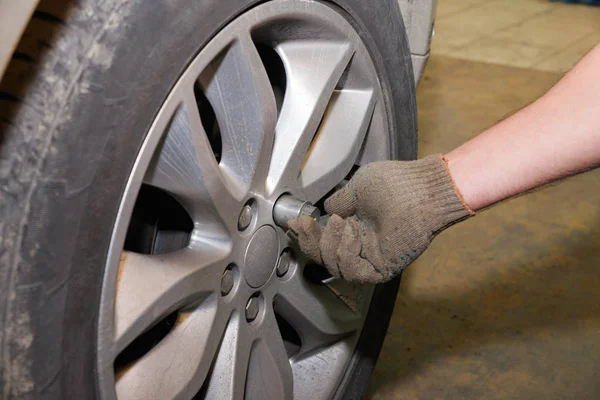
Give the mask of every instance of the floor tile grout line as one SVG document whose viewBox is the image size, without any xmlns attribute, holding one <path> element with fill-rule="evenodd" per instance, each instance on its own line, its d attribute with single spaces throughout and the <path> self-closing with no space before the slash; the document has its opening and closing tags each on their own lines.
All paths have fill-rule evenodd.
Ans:
<svg viewBox="0 0 600 400">
<path fill-rule="evenodd" d="M 485 34 L 462 45 L 453 48 L 457 51 L 464 49 L 473 44 L 479 41 L 490 38 L 500 32 L 516 27 L 546 14 L 550 12 L 551 8 L 546 10 L 535 14 L 533 14 L 527 19 L 511 24 L 507 25 L 488 34 Z"/>
<path fill-rule="evenodd" d="M 474 64 L 482 64 L 491 66 L 507 68 L 528 71 L 533 71 L 560 76 L 564 75 L 563 73 L 550 70 L 537 69 L 529 66 L 516 65 L 512 64 L 502 63 L 493 61 L 481 60 L 469 59 L 462 57 L 458 56 L 446 55 L 436 53 L 436 58 L 440 57 L 457 61 L 469 63 Z M 507 115 L 495 122 L 499 122 L 509 115 Z"/>
<path fill-rule="evenodd" d="M 461 12 L 463 12 L 469 10 L 483 7 L 486 3 L 473 3 L 468 6 L 459 9 L 449 13 L 445 15 L 439 16 L 436 15 L 436 21 L 440 19 L 442 19 L 453 16 Z M 497 1 L 499 0 L 494 0 Z M 492 3 L 487 3 L 490 4 Z"/>
<path fill-rule="evenodd" d="M 534 64 L 533 64 L 529 67 L 536 70 L 536 66 L 559 54 L 563 52 L 569 48 L 574 44 L 579 42 L 583 39 L 590 35 L 589 34 L 585 34 L 575 40 L 572 41 L 563 47 L 550 54 L 546 57 L 539 60 Z M 568 71 L 555 71 L 553 70 L 552 72 L 566 73 Z M 580 56 L 583 57 L 585 53 Z"/>
<path fill-rule="evenodd" d="M 456 50 L 461 50 L 476 42 L 480 40 L 487 39 L 495 35 L 504 30 L 508 30 L 516 27 L 520 25 L 536 19 L 546 14 L 550 14 L 556 12 L 560 12 L 562 8 L 576 6 L 586 6 L 584 5 L 570 5 L 572 4 L 563 5 L 556 3 L 556 7 L 552 6 L 543 11 L 533 14 L 525 20 L 523 20 L 507 25 L 488 34 L 485 34 L 462 45 L 458 46 L 451 46 Z M 502 0 L 496 0 L 497 3 Z M 472 8 L 481 7 L 479 6 L 475 7 Z M 492 3 L 486 3 L 489 4 L 494 4 Z M 546 47 L 544 46 L 538 46 L 541 47 Z"/>
<path fill-rule="evenodd" d="M 468 56 L 460 56 L 455 53 L 463 51 L 480 41 L 492 39 L 496 36 L 504 31 L 508 31 L 519 26 L 521 26 L 549 14 L 559 13 L 562 8 L 558 3 L 556 7 L 549 7 L 545 10 L 535 13 L 524 19 L 479 36 L 471 40 L 464 44 L 456 46 L 452 45 L 446 45 L 433 51 L 437 54 L 457 59 L 470 60 Z M 510 38 L 505 38 L 508 42 L 550 50 L 550 54 L 544 55 L 538 60 L 534 60 L 527 65 L 523 65 L 517 66 L 507 62 L 489 61 L 483 61 L 495 65 L 501 65 L 533 69 L 543 71 L 550 71 L 556 73 L 563 73 L 566 71 L 553 69 L 550 70 L 538 68 L 540 64 L 566 50 L 574 44 L 586 38 L 587 33 L 570 42 L 566 46 L 562 46 L 559 50 L 546 45 L 533 44 L 526 41 L 516 41 Z M 496 0 L 489 3 L 472 4 L 450 13 L 443 15 L 440 19 L 450 18 L 460 13 L 474 9 L 481 8 L 487 5 L 501 2 L 501 0 Z M 477 61 L 482 62 L 482 60 Z"/>
</svg>

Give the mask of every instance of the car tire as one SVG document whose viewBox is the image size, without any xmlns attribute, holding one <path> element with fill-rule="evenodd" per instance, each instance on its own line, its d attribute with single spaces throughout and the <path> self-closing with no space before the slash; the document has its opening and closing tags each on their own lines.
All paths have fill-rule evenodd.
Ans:
<svg viewBox="0 0 600 400">
<path fill-rule="evenodd" d="M 91 1 L 42 1 L 34 15 L 0 85 L 0 215 L 1 225 L 0 257 L 0 377 L 0 398 L 48 398 L 91 399 L 99 397 L 95 347 L 102 280 L 112 231 L 127 180 L 137 154 L 155 116 L 180 74 L 205 44 L 232 19 L 260 2 L 253 0 Z M 367 45 L 384 89 L 386 106 L 391 111 L 390 125 L 394 132 L 394 156 L 398 159 L 415 159 L 417 146 L 415 90 L 405 29 L 396 0 L 337 0 L 330 2 L 345 11 Z M 360 399 L 374 366 L 387 329 L 400 280 L 396 280 L 376 288 L 369 314 L 349 369 L 337 393 L 338 398 Z"/>
</svg>

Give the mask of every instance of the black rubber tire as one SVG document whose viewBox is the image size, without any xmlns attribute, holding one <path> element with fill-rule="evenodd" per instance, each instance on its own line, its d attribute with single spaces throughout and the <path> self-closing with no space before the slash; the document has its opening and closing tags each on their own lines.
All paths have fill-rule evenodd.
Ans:
<svg viewBox="0 0 600 400">
<path fill-rule="evenodd" d="M 0 364 L 0 398 L 92 399 L 98 397 L 95 352 L 99 298 L 108 246 L 120 199 L 137 152 L 162 102 L 190 60 L 226 23 L 255 4 L 259 0 L 102 0 L 54 1 L 41 2 L 0 85 Z M 416 158 L 416 111 L 413 75 L 404 26 L 396 0 L 334 0 L 334 4 L 346 11 L 372 54 L 384 88 L 386 105 L 394 113 L 389 125 L 397 134 L 394 142 L 397 159 Z M 395 281 L 379 287 L 350 370 L 338 393 L 342 398 L 359 398 L 366 386 L 387 329 L 399 283 Z"/>
</svg>

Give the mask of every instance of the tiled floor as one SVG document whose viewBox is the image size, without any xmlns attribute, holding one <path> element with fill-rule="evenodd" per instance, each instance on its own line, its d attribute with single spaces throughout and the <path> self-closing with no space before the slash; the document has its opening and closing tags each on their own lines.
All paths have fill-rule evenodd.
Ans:
<svg viewBox="0 0 600 400">
<path fill-rule="evenodd" d="M 439 0 L 435 30 L 436 34 L 432 44 L 432 53 L 468 60 L 554 72 L 565 72 L 584 54 L 600 41 L 600 7 L 593 8 L 589 6 L 549 2 L 544 0 Z"/>
<path fill-rule="evenodd" d="M 404 275 L 389 331 L 369 389 L 368 399 L 528 399 L 600 399 L 600 170 L 595 170 L 553 186 L 499 205 L 441 234 L 428 250 Z M 449 151 L 544 93 L 586 52 L 600 39 L 600 8 L 566 5 L 537 0 L 440 0 L 435 40 L 430 61 L 418 90 L 420 156 Z"/>
</svg>

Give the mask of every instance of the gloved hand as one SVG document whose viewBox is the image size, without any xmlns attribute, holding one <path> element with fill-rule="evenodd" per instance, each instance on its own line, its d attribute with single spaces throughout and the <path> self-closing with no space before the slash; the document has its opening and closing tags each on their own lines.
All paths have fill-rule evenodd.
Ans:
<svg viewBox="0 0 600 400">
<path fill-rule="evenodd" d="M 463 201 L 451 178 L 446 162 L 442 155 L 433 155 L 417 161 L 391 161 L 377 162 L 361 167 L 346 186 L 326 200 L 325 209 L 331 216 L 324 228 L 311 217 L 302 217 L 288 222 L 289 227 L 296 235 L 302 250 L 315 261 L 325 266 L 332 276 L 339 277 L 352 282 L 379 283 L 390 280 L 408 266 L 426 249 L 437 234 L 449 226 L 475 214 Z"/>
</svg>

